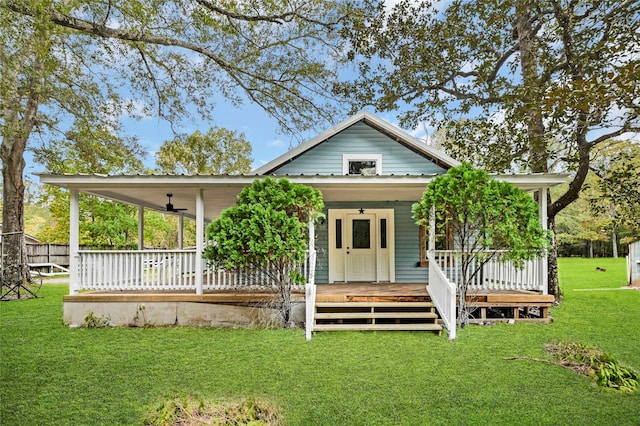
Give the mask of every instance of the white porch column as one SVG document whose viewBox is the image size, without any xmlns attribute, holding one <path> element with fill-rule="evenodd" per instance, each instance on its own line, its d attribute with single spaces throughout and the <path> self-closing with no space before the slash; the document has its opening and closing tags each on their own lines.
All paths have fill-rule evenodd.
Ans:
<svg viewBox="0 0 640 426">
<path fill-rule="evenodd" d="M 309 261 L 308 265 L 309 269 L 308 278 L 305 288 L 305 336 L 306 340 L 311 340 L 313 329 L 315 305 L 315 251 L 315 222 L 311 220 L 308 227 L 309 237 L 308 252 L 309 250 Z"/>
<path fill-rule="evenodd" d="M 79 191 L 76 189 L 70 189 L 70 234 L 69 238 L 70 252 L 70 263 L 69 267 L 70 271 L 69 284 L 69 288 L 70 294 L 77 294 L 79 286 L 79 223 Z"/>
<path fill-rule="evenodd" d="M 144 248 L 144 206 L 139 204 L 138 209 L 138 250 L 143 250 Z"/>
<path fill-rule="evenodd" d="M 203 294 L 203 258 L 202 258 L 204 247 L 204 241 L 205 237 L 204 232 L 204 206 L 203 189 L 198 189 L 196 196 L 196 251 L 195 274 L 195 278 L 196 294 L 200 295 Z"/>
<path fill-rule="evenodd" d="M 307 283 L 311 285 L 315 285 L 315 250 L 316 252 L 315 243 L 315 224 L 312 220 L 308 225 L 309 239 L 308 249 L 309 253 L 309 270 Z"/>
<path fill-rule="evenodd" d="M 309 224 L 308 228 L 309 236 L 309 241 L 308 248 L 309 252 L 315 251 L 315 224 L 312 220 Z"/>
<path fill-rule="evenodd" d="M 435 206 L 433 206 L 430 211 L 429 229 L 429 233 L 428 250 L 431 251 L 435 250 L 435 237 L 436 219 L 436 215 Z"/>
<path fill-rule="evenodd" d="M 540 188 L 539 191 L 540 219 L 542 227 L 545 231 L 548 230 L 548 223 L 547 212 L 548 208 L 547 201 L 547 188 Z M 540 281 L 543 285 L 543 294 L 548 294 L 548 256 L 544 255 L 540 260 Z"/>
</svg>

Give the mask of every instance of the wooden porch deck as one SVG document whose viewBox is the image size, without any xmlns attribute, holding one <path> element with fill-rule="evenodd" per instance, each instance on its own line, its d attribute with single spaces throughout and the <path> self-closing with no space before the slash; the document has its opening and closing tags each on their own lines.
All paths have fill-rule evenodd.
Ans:
<svg viewBox="0 0 640 426">
<path fill-rule="evenodd" d="M 64 303 L 95 303 L 128 302 L 139 303 L 184 302 L 225 305 L 248 306 L 263 304 L 274 297 L 273 293 L 251 289 L 244 290 L 209 290 L 200 296 L 190 291 L 131 290 L 127 291 L 94 291 L 64 296 Z M 503 291 L 474 293 L 468 297 L 468 303 L 473 309 L 474 323 L 514 321 L 551 322 L 548 311 L 554 304 L 554 297 L 531 291 Z M 359 304 L 408 303 L 431 303 L 426 284 L 390 283 L 361 283 L 335 284 L 318 283 L 316 289 L 316 304 L 335 304 L 344 303 Z M 293 296 L 293 301 L 304 301 L 304 290 L 295 290 Z"/>
</svg>

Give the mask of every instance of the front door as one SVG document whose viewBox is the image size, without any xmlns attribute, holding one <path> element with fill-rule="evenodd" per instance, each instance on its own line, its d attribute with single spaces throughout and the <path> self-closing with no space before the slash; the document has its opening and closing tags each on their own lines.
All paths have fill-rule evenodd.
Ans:
<svg viewBox="0 0 640 426">
<path fill-rule="evenodd" d="M 347 282 L 362 281 L 376 281 L 376 214 L 347 214 L 346 233 L 346 248 L 345 269 Z"/>
<path fill-rule="evenodd" d="M 353 208 L 351 209 L 328 209 L 328 273 L 329 283 L 340 282 L 394 282 L 395 276 L 394 209 Z"/>
</svg>

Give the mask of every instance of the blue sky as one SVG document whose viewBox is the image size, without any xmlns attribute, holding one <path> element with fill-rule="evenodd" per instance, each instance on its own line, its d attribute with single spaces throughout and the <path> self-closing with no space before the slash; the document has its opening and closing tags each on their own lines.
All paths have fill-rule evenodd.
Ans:
<svg viewBox="0 0 640 426">
<path fill-rule="evenodd" d="M 210 121 L 203 120 L 194 115 L 190 122 L 186 120 L 175 130 L 182 133 L 190 134 L 198 130 L 205 132 L 212 126 L 233 130 L 239 133 L 244 133 L 245 137 L 252 145 L 253 169 L 257 168 L 303 142 L 332 127 L 331 123 L 326 122 L 320 123 L 316 131 L 301 135 L 297 138 L 293 136 L 284 134 L 280 131 L 276 120 L 270 117 L 259 107 L 248 102 L 239 106 L 234 106 L 221 97 L 213 100 L 216 106 Z M 125 117 L 121 118 L 126 134 L 138 137 L 140 142 L 147 152 L 144 165 L 151 168 L 155 167 L 154 154 L 165 140 L 173 139 L 174 134 L 170 126 L 167 122 L 156 117 L 147 117 L 140 120 Z M 44 171 L 39 165 L 34 163 L 31 155 L 27 152 L 26 159 L 27 163 L 26 178 L 33 181 L 39 180 L 31 174 Z M 398 123 L 395 113 L 379 113 L 378 116 L 394 124 Z M 425 138 L 425 130 L 420 128 L 415 131 L 408 129 L 403 129 L 417 137 Z M 348 111 L 345 106 L 344 114 L 336 118 L 336 124 L 349 116 Z"/>
<path fill-rule="evenodd" d="M 210 121 L 199 120 L 195 116 L 192 122 L 183 123 L 177 130 L 189 134 L 199 130 L 204 133 L 212 126 L 229 129 L 244 134 L 247 140 L 252 143 L 253 151 L 252 155 L 254 168 L 259 166 L 288 150 L 291 143 L 298 143 L 289 137 L 278 133 L 278 127 L 276 121 L 268 116 L 263 110 L 256 106 L 248 103 L 239 107 L 228 105 L 221 99 L 216 99 L 214 114 Z M 145 164 L 150 167 L 154 165 L 154 154 L 165 140 L 173 139 L 174 135 L 168 123 L 155 117 L 150 117 L 138 121 L 130 119 L 123 120 L 127 133 L 137 135 L 142 145 L 148 150 Z"/>
<path fill-rule="evenodd" d="M 301 135 L 301 140 L 293 136 L 283 134 L 279 131 L 277 121 L 270 117 L 259 107 L 248 103 L 238 107 L 226 105 L 222 99 L 217 99 L 216 104 L 215 115 L 210 122 L 199 121 L 182 126 L 180 131 L 190 134 L 198 130 L 205 132 L 213 125 L 242 133 L 252 145 L 253 169 L 257 168 L 303 142 L 332 127 L 332 124 L 327 122 L 321 123 L 316 131 Z M 174 138 L 172 132 L 168 124 L 156 118 L 148 118 L 140 121 L 124 120 L 128 133 L 138 135 L 142 144 L 148 151 L 146 165 L 153 166 L 154 161 L 153 155 L 159 148 L 163 141 Z M 397 119 L 394 113 L 383 113 L 377 116 L 397 125 Z M 425 134 L 423 129 L 412 130 L 404 129 L 415 136 L 424 138 Z M 346 106 L 343 115 L 337 118 L 336 124 L 349 116 Z"/>
<path fill-rule="evenodd" d="M 219 127 L 244 133 L 247 140 L 252 144 L 253 150 L 252 156 L 254 169 L 268 162 L 272 160 L 302 142 L 332 127 L 332 124 L 327 122 L 321 123 L 316 131 L 301 135 L 302 140 L 279 132 L 277 122 L 258 107 L 250 104 L 239 107 L 225 106 L 219 101 L 214 112 L 216 116 L 215 123 L 200 122 L 186 126 L 180 129 L 190 134 L 197 130 L 206 132 L 213 123 Z M 158 150 L 163 141 L 173 137 L 168 125 L 153 118 L 130 124 L 131 131 L 135 131 L 144 146 L 148 147 L 148 165 L 153 164 L 153 153 Z M 397 125 L 397 120 L 393 113 L 377 114 L 377 115 Z M 349 116 L 346 107 L 343 116 L 338 118 L 336 124 Z M 416 136 L 416 133 L 409 131 Z"/>
</svg>

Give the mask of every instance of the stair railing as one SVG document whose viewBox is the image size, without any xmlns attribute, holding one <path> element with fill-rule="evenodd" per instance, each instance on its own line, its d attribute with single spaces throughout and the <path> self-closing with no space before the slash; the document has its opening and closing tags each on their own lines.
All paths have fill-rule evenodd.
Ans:
<svg viewBox="0 0 640 426">
<path fill-rule="evenodd" d="M 449 340 L 455 339 L 456 335 L 456 286 L 450 282 L 436 260 L 433 250 L 427 250 L 427 256 L 429 263 L 429 283 L 427 290 L 431 298 L 433 303 L 436 307 L 444 324 L 448 331 Z"/>
</svg>

